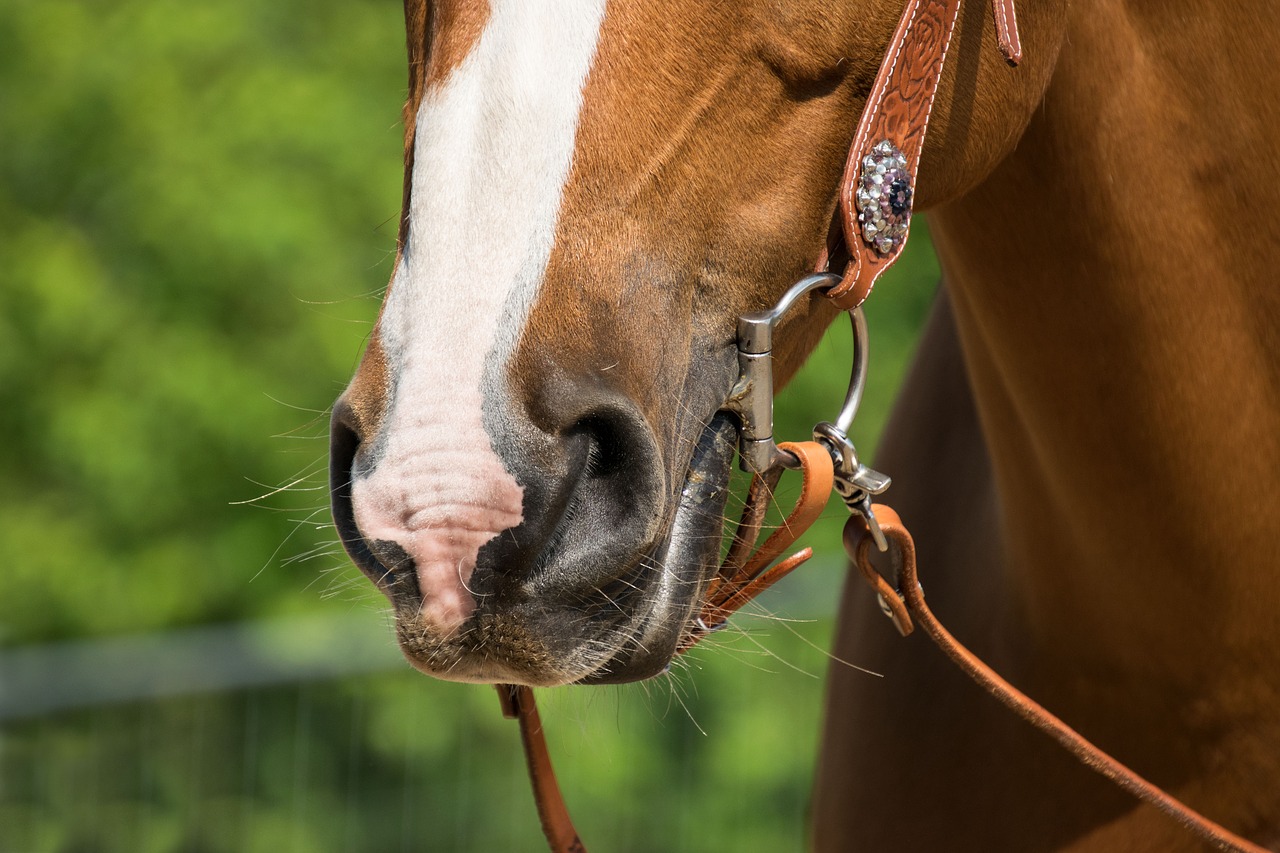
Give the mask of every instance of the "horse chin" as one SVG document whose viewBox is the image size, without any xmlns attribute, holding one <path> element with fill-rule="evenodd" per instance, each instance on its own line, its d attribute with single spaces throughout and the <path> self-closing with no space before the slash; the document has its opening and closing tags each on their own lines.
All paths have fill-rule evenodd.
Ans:
<svg viewBox="0 0 1280 853">
<path fill-rule="evenodd" d="M 630 636 L 604 664 L 576 682 L 583 684 L 623 683 L 645 679 L 665 672 L 691 624 L 710 580 L 718 566 L 730 470 L 735 456 L 738 428 L 731 417 L 718 413 L 704 430 L 695 446 L 667 538 L 641 563 L 657 567 L 645 573 L 643 605 L 633 617 Z"/>
</svg>

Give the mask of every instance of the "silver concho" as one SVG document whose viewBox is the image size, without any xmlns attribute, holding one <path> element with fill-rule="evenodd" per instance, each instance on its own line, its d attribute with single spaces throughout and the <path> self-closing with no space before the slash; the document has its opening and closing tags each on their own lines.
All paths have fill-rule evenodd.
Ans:
<svg viewBox="0 0 1280 853">
<path fill-rule="evenodd" d="M 862 173 L 855 196 L 863 240 L 881 254 L 888 254 L 901 246 L 906 237 L 910 219 L 913 189 L 905 155 L 887 139 L 879 141 L 862 162 Z"/>
</svg>

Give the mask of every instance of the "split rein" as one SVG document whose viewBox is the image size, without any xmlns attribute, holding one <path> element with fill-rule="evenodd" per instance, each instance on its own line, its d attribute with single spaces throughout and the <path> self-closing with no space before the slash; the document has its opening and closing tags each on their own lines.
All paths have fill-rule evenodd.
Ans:
<svg viewBox="0 0 1280 853">
<path fill-rule="evenodd" d="M 889 487 L 889 478 L 862 464 L 848 436 L 866 379 L 867 331 L 860 307 L 880 274 L 895 262 L 907 240 L 916 178 L 927 125 L 962 0 L 907 0 L 861 117 L 842 177 L 832 239 L 817 272 L 794 285 L 772 310 L 742 317 L 738 325 L 739 377 L 724 408 L 740 420 L 739 452 L 743 468 L 753 473 L 745 505 L 726 556 L 708 588 L 701 611 L 677 650 L 680 654 L 723 625 L 733 613 L 811 557 L 809 548 L 773 564 L 821 514 L 833 490 L 841 496 L 850 512 L 842 537 L 848 556 L 877 594 L 883 610 L 904 637 L 919 626 L 953 662 L 1009 709 L 1057 741 L 1085 765 L 1166 814 L 1217 849 L 1243 853 L 1267 852 L 1205 817 L 1127 768 L 1003 679 L 953 637 L 927 606 L 917 574 L 915 544 L 894 510 L 871 501 Z M 776 444 L 773 437 L 772 335 L 775 325 L 797 302 L 819 293 L 850 314 L 855 341 L 852 374 L 845 402 L 836 421 L 817 424 L 812 441 Z M 553 770 L 531 687 L 498 684 L 504 715 L 518 721 L 541 825 L 553 853 L 587 853 L 568 813 Z M 793 511 L 759 548 L 755 548 L 775 486 L 786 468 L 802 471 L 801 494 Z M 1012 67 L 1022 58 L 1012 0 L 992 0 L 998 48 Z M 887 576 L 872 564 L 873 550 L 888 555 Z M 843 262 L 843 276 L 825 271 Z"/>
<path fill-rule="evenodd" d="M 776 464 L 753 478 L 727 554 L 709 586 L 702 610 L 676 651 L 681 654 L 724 625 L 732 614 L 813 556 L 809 547 L 773 564 L 822 513 L 833 490 L 841 495 L 851 513 L 842 536 L 847 555 L 877 595 L 882 609 L 905 638 L 918 626 L 959 668 L 1010 710 L 1054 739 L 1082 763 L 1141 800 L 1151 804 L 1217 849 L 1239 853 L 1268 853 L 1262 848 L 1203 816 L 1124 765 L 1002 678 L 950 634 L 927 605 L 917 572 L 915 542 L 893 508 L 871 502 L 871 496 L 888 489 L 889 479 L 859 463 L 852 445 L 839 426 L 823 422 L 816 427 L 814 441 L 769 445 Z M 553 769 L 531 687 L 501 684 L 497 688 L 505 716 L 518 720 L 532 788 L 544 834 L 553 853 L 587 853 L 568 812 Z M 800 495 L 793 510 L 758 549 L 753 549 L 762 529 L 766 510 L 785 467 L 800 470 L 803 477 Z M 889 570 L 885 575 L 871 562 L 876 551 L 886 553 Z M 862 388 L 856 366 L 848 397 L 855 402 Z M 865 334 L 855 338 L 855 353 L 865 356 Z M 855 334 L 862 325 L 860 309 L 853 311 Z M 865 358 L 854 361 L 865 369 Z"/>
</svg>

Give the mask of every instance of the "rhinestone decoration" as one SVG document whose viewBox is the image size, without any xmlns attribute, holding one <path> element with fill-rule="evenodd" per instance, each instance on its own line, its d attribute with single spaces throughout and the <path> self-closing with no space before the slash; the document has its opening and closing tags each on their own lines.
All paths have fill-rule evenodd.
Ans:
<svg viewBox="0 0 1280 853">
<path fill-rule="evenodd" d="M 910 216 L 913 189 L 905 155 L 887 139 L 879 141 L 862 162 L 862 174 L 855 196 L 863 240 L 882 254 L 888 254 L 902 245 L 906 237 Z"/>
</svg>

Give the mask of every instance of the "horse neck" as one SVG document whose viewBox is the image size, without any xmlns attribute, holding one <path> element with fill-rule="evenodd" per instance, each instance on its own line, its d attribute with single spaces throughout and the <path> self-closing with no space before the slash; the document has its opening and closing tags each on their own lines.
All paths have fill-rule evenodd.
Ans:
<svg viewBox="0 0 1280 853">
<path fill-rule="evenodd" d="M 1280 91 L 1280 74 L 1271 63 L 1280 31 L 1270 8 L 1215 7 L 1214 20 L 1188 26 L 1187 17 L 1161 3 L 1139 13 L 1110 1 L 1073 5 L 1067 40 L 1047 94 L 1015 152 L 977 190 L 933 213 L 934 233 L 955 305 L 957 323 L 997 482 L 1012 588 L 1034 641 L 1048 654 L 1068 655 L 1083 672 L 1137 673 L 1199 692 L 1275 670 L 1280 648 L 1280 575 L 1273 571 L 1280 532 L 1280 294 L 1272 281 L 1280 251 L 1269 217 L 1280 208 L 1280 176 L 1273 154 L 1280 118 L 1256 93 Z M 1272 44 L 1242 49 L 1241 33 Z"/>
</svg>

